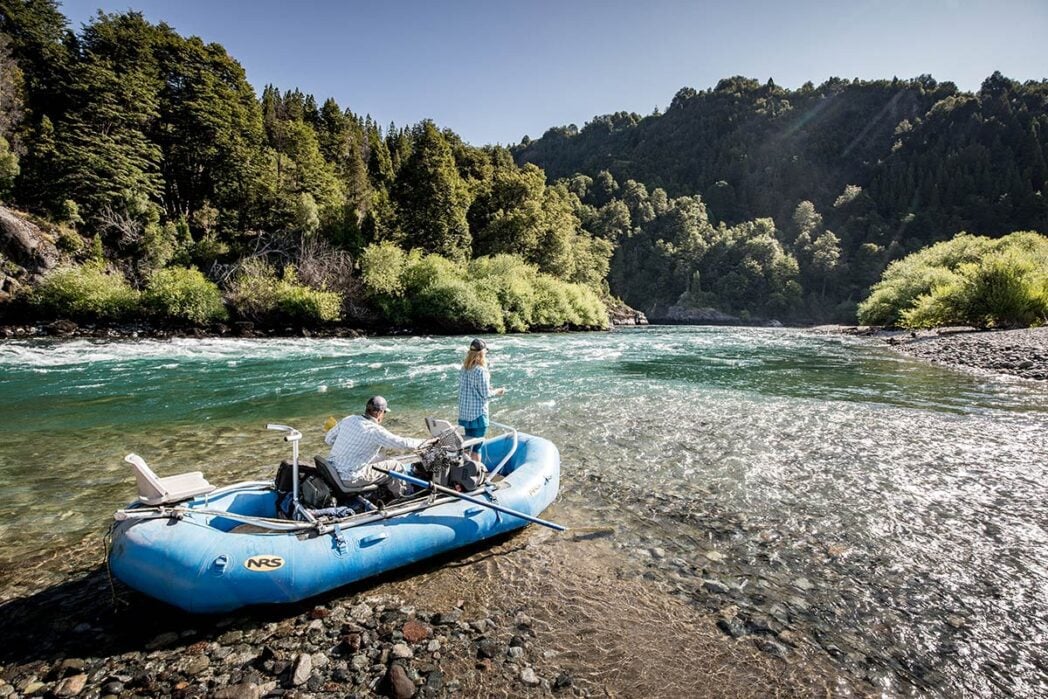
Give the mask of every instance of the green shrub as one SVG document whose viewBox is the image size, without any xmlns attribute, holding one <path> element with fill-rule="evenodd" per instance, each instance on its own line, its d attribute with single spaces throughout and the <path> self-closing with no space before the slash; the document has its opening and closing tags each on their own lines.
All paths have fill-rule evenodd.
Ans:
<svg viewBox="0 0 1048 699">
<path fill-rule="evenodd" d="M 535 327 L 544 329 L 564 327 L 575 320 L 574 313 L 566 291 L 566 285 L 547 275 L 538 275 L 533 282 L 535 293 L 535 302 L 533 317 Z"/>
<path fill-rule="evenodd" d="M 413 300 L 412 311 L 414 321 L 421 326 L 442 329 L 452 329 L 464 331 L 484 331 L 505 332 L 501 309 L 493 295 L 484 293 L 476 287 L 460 279 L 450 278 L 434 279 L 434 281 L 420 290 Z"/>
<path fill-rule="evenodd" d="M 89 255 L 92 262 L 99 264 L 103 264 L 105 259 L 104 247 L 100 234 L 96 234 L 91 242 Z"/>
<path fill-rule="evenodd" d="M 606 328 L 608 323 L 606 307 L 594 291 L 587 286 L 568 283 L 538 272 L 538 268 L 516 255 L 502 254 L 474 259 L 467 264 L 460 264 L 435 254 L 407 253 L 390 243 L 368 246 L 361 258 L 362 275 L 371 300 L 389 318 L 398 322 L 410 322 L 422 327 L 451 331 L 525 332 L 533 328 L 585 327 Z"/>
<path fill-rule="evenodd" d="M 274 267 L 257 258 L 247 260 L 243 263 L 230 288 L 231 303 L 240 317 L 258 322 L 266 320 L 276 314 L 278 302 L 277 289 L 278 281 Z"/>
<path fill-rule="evenodd" d="M 507 254 L 499 254 L 476 258 L 470 261 L 468 268 L 469 274 L 475 278 L 492 277 L 508 278 L 517 277 L 532 278 L 538 273 L 535 265 L 527 263 L 521 256 Z"/>
<path fill-rule="evenodd" d="M 65 199 L 59 207 L 59 217 L 61 221 L 72 226 L 84 223 L 79 211 L 79 207 L 75 201 L 71 199 Z"/>
<path fill-rule="evenodd" d="M 937 286 L 928 293 L 923 294 L 913 301 L 910 307 L 902 311 L 900 326 L 917 329 L 963 324 L 963 319 L 958 311 L 958 296 L 963 284 L 958 277 L 951 282 Z"/>
<path fill-rule="evenodd" d="M 536 267 L 527 263 L 520 257 L 502 254 L 474 259 L 469 266 L 469 276 L 478 286 L 494 296 L 501 308 L 504 325 L 509 332 L 525 332 L 532 326 L 535 303 L 535 292 L 533 281 L 538 273 Z"/>
<path fill-rule="evenodd" d="M 499 307 L 504 327 L 510 332 L 525 332 L 532 326 L 535 301 L 534 288 L 530 279 L 523 277 L 500 277 L 491 276 L 475 278 L 472 282 L 480 293 L 493 299 Z"/>
<path fill-rule="evenodd" d="M 145 226 L 142 236 L 142 251 L 140 261 L 141 267 L 148 272 L 165 267 L 175 255 L 177 250 L 177 230 L 174 222 L 168 222 L 163 225 L 156 223 L 151 223 Z"/>
<path fill-rule="evenodd" d="M 361 254 L 360 259 L 361 276 L 366 293 L 373 296 L 400 296 L 405 288 L 402 279 L 408 256 L 402 249 L 390 242 L 383 242 L 378 244 L 373 244 L 366 247 Z"/>
<path fill-rule="evenodd" d="M 144 305 L 160 316 L 202 324 L 226 319 L 228 315 L 222 300 L 221 292 L 215 284 L 207 279 L 198 270 L 179 267 L 173 267 L 155 271 L 150 277 L 143 298 Z"/>
<path fill-rule="evenodd" d="M 360 257 L 361 276 L 365 293 L 369 299 L 388 320 L 395 323 L 407 323 L 410 319 L 410 300 L 405 297 L 404 274 L 406 267 L 420 258 L 418 253 L 409 254 L 391 242 L 386 241 L 366 246 Z"/>
<path fill-rule="evenodd" d="M 58 268 L 47 274 L 33 292 L 33 302 L 45 311 L 54 315 L 90 319 L 120 319 L 136 309 L 139 302 L 139 294 L 129 286 L 122 274 L 117 271 L 107 272 L 101 263 L 88 263 L 81 266 Z"/>
<path fill-rule="evenodd" d="M 903 312 L 915 304 L 919 297 L 931 294 L 934 288 L 948 285 L 955 281 L 955 271 L 960 265 L 976 261 L 995 245 L 995 241 L 989 238 L 961 233 L 949 241 L 944 241 L 918 251 L 891 263 L 884 272 L 880 281 L 872 287 L 870 296 L 858 306 L 859 321 L 864 324 L 894 326 L 901 324 Z"/>
<path fill-rule="evenodd" d="M 314 289 L 299 283 L 293 267 L 286 267 L 283 278 L 278 279 L 273 267 L 261 260 L 249 260 L 244 265 L 232 284 L 231 291 L 232 303 L 240 316 L 258 322 L 274 322 L 286 320 L 298 322 L 325 323 L 338 321 L 341 317 L 342 297 L 338 292 Z"/>
<path fill-rule="evenodd" d="M 84 240 L 76 231 L 69 227 L 64 225 L 59 225 L 57 229 L 57 237 L 56 244 L 59 249 L 70 254 L 75 255 L 82 252 L 86 246 Z"/>
<path fill-rule="evenodd" d="M 428 287 L 451 280 L 462 280 L 466 273 L 462 266 L 448 259 L 436 254 L 430 254 L 420 257 L 417 254 L 409 257 L 403 273 L 403 280 L 405 291 L 410 294 L 417 294 L 422 292 Z"/>
<path fill-rule="evenodd" d="M 859 305 L 858 315 L 861 323 L 919 328 L 955 324 L 994 327 L 1037 325 L 1045 323 L 1048 318 L 1048 237 L 1032 232 L 1018 232 L 996 239 L 960 234 L 951 240 L 936 244 L 892 263 L 872 289 L 869 297 Z"/>
<path fill-rule="evenodd" d="M 607 306 L 589 286 L 565 282 L 544 274 L 539 274 L 533 281 L 536 302 L 533 315 L 535 328 L 557 328 L 566 327 L 600 329 L 606 329 L 609 323 Z"/>
<path fill-rule="evenodd" d="M 213 231 L 207 233 L 198 241 L 193 245 L 190 255 L 194 261 L 202 265 L 208 265 L 228 254 L 230 249 L 228 244 L 219 239 L 218 235 Z"/>
<path fill-rule="evenodd" d="M 342 298 L 338 292 L 314 289 L 298 283 L 294 268 L 290 267 L 285 270 L 284 278 L 277 284 L 278 308 L 285 316 L 302 321 L 318 323 L 336 322 L 341 318 Z"/>
<path fill-rule="evenodd" d="M 445 329 L 453 328 L 468 331 L 490 330 L 504 333 L 505 327 L 500 307 L 494 293 L 483 285 L 467 280 L 466 267 L 436 254 L 421 255 L 414 251 L 406 256 L 401 278 L 402 285 L 409 304 L 405 309 L 411 321 L 422 327 Z"/>
<path fill-rule="evenodd" d="M 908 257 L 890 264 L 881 281 L 873 286 L 869 297 L 859 304 L 858 312 L 859 322 L 868 325 L 896 326 L 901 324 L 905 310 L 912 307 L 919 297 L 930 295 L 935 288 L 949 286 L 957 281 L 957 274 L 950 270 L 921 263 L 910 262 Z"/>
<path fill-rule="evenodd" d="M 1048 270 L 1043 263 L 1039 266 L 1030 254 L 1013 247 L 989 254 L 978 264 L 968 265 L 962 268 L 963 283 L 960 290 L 958 304 L 961 315 L 968 324 L 980 327 L 1010 327 L 1040 325 L 1048 320 Z"/>
<path fill-rule="evenodd" d="M 593 328 L 606 329 L 609 325 L 608 311 L 606 306 L 588 285 L 577 284 L 567 284 L 567 293 L 569 302 L 577 319 L 574 325 L 581 328 Z"/>
</svg>

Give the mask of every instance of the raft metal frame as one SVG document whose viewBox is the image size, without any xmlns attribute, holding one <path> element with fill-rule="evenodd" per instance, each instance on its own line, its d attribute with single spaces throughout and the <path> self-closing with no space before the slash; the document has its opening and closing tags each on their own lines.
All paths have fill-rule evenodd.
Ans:
<svg viewBox="0 0 1048 699">
<path fill-rule="evenodd" d="M 451 502 L 456 502 L 456 498 L 448 496 L 434 498 L 419 492 L 419 495 L 397 507 L 364 512 L 329 521 L 315 519 L 311 521 L 299 521 L 243 515 L 223 510 L 214 510 L 198 507 L 177 506 L 134 507 L 117 510 L 113 517 L 117 521 L 143 519 L 173 518 L 202 526 L 210 526 L 210 520 L 203 522 L 193 521 L 195 515 L 211 518 L 223 518 L 271 530 L 273 534 L 309 531 L 315 531 L 319 534 L 331 533 L 337 527 L 344 529 L 392 518 Z M 268 491 L 273 489 L 273 483 L 266 481 L 250 481 L 228 485 L 221 491 Z M 510 487 L 509 483 L 496 485 L 486 483 L 481 487 L 467 493 L 467 495 L 481 495 Z M 264 532 L 251 532 L 250 535 L 258 535 Z"/>
<path fill-rule="evenodd" d="M 458 500 L 452 496 L 439 497 L 434 489 L 428 494 L 422 492 L 397 506 L 367 511 L 328 521 L 318 519 L 298 501 L 298 464 L 300 432 L 290 426 L 275 424 L 266 424 L 267 429 L 286 432 L 284 440 L 292 443 L 293 459 L 293 499 L 295 510 L 305 516 L 305 521 L 288 520 L 239 514 L 221 510 L 213 510 L 206 508 L 209 500 L 233 491 L 267 491 L 276 489 L 273 481 L 244 481 L 219 488 L 203 496 L 204 507 L 189 507 L 184 505 L 145 507 L 134 505 L 114 512 L 114 520 L 173 518 L 200 526 L 210 526 L 211 519 L 202 522 L 194 521 L 194 515 L 200 515 L 206 518 L 223 518 L 270 530 L 269 532 L 251 532 L 250 535 L 264 535 L 268 536 L 313 531 L 320 536 L 408 514 Z M 516 452 L 519 445 L 519 436 L 516 428 L 492 421 L 491 424 L 512 433 L 511 447 L 499 464 L 487 474 L 481 486 L 464 494 L 472 496 L 487 494 L 497 503 L 496 491 L 510 487 L 508 482 L 493 483 L 492 479 L 499 474 Z M 403 463 L 411 463 L 418 458 L 415 454 L 393 457 Z M 464 442 L 463 447 L 484 442 L 480 439 Z"/>
</svg>

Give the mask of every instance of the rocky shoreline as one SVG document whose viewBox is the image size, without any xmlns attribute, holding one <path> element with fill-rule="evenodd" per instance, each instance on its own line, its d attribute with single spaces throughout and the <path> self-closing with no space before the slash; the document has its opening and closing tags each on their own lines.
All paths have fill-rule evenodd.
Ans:
<svg viewBox="0 0 1048 699">
<path fill-rule="evenodd" d="M 674 305 L 667 308 L 659 309 L 653 309 L 653 316 L 651 322 L 668 325 L 700 325 L 723 326 L 758 327 L 784 327 L 783 323 L 778 320 L 770 318 L 748 317 L 742 317 L 731 315 L 710 307 L 694 307 L 678 305 Z"/>
<path fill-rule="evenodd" d="M 65 586 L 43 593 L 51 605 L 73 617 L 64 624 L 53 617 L 31 620 L 17 610 L 13 614 L 28 646 L 4 654 L 0 696 L 108 697 L 133 696 L 223 697 L 227 699 L 269 696 L 347 696 L 433 697 L 459 693 L 463 682 L 447 675 L 445 668 L 468 656 L 482 669 L 498 675 L 505 685 L 559 691 L 572 687 L 571 675 L 539 676 L 533 665 L 535 634 L 525 613 L 508 618 L 484 609 L 465 610 L 460 606 L 440 612 L 417 609 L 396 596 L 363 594 L 319 602 L 305 610 L 293 609 L 286 616 L 258 613 L 218 618 L 200 617 L 179 620 L 176 613 L 124 590 L 114 609 L 82 599 L 89 591 L 107 599 L 109 583 L 99 569 Z M 34 637 L 31 625 L 44 626 L 45 632 Z M 153 623 L 141 624 L 144 611 Z M 89 613 L 79 608 L 86 601 Z"/>
<path fill-rule="evenodd" d="M 630 566 L 601 533 L 577 526 L 575 534 L 556 535 L 530 529 L 457 556 L 446 557 L 302 603 L 217 616 L 187 615 L 112 583 L 88 541 L 52 564 L 67 571 L 46 570 L 49 582 L 24 580 L 1 596 L 7 640 L 0 648 L 0 697 L 219 697 L 227 699 L 361 697 L 467 697 L 706 696 L 829 695 L 829 688 L 852 684 L 805 648 L 792 648 L 763 635 L 742 637 L 705 608 L 703 588 L 697 586 L 694 601 L 667 594 L 647 570 Z"/>
<path fill-rule="evenodd" d="M 898 351 L 909 356 L 956 368 L 1001 374 L 1032 380 L 1048 381 L 1048 327 L 990 331 L 981 331 L 974 328 L 956 327 L 917 331 L 889 330 L 867 326 L 818 326 L 812 331 L 838 333 L 879 339 Z"/>
<path fill-rule="evenodd" d="M 45 322 L 10 324 L 0 324 L 0 339 L 67 338 L 85 338 L 119 340 L 152 338 L 150 339 L 226 337 L 254 338 L 273 337 L 322 337 L 350 338 L 367 336 L 414 335 L 420 333 L 410 328 L 387 328 L 338 326 L 306 327 L 302 326 L 264 327 L 245 320 L 228 324 L 220 323 L 205 327 L 195 326 L 162 326 L 143 321 L 117 324 L 78 323 L 66 318 Z M 648 321 L 641 312 L 623 306 L 608 310 L 611 328 L 647 325 Z M 567 332 L 566 328 L 542 331 L 545 332 Z"/>
<path fill-rule="evenodd" d="M 145 322 L 114 324 L 77 323 L 71 320 L 61 319 L 44 323 L 0 325 L 0 339 L 60 338 L 65 339 L 81 338 L 111 340 L 188 338 L 229 337 L 253 338 L 270 337 L 361 337 L 367 335 L 389 335 L 412 334 L 412 331 L 390 328 L 380 332 L 376 330 L 341 326 L 317 328 L 299 327 L 258 327 L 252 322 L 237 322 L 230 324 L 217 324 L 205 327 L 189 326 L 184 327 L 160 326 Z"/>
</svg>

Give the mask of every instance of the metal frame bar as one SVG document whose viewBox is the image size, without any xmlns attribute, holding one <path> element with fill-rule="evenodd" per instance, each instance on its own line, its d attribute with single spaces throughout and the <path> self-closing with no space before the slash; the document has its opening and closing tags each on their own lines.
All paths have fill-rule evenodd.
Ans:
<svg viewBox="0 0 1048 699">
<path fill-rule="evenodd" d="M 466 500 L 549 526 L 553 524 L 470 497 L 488 492 L 493 487 L 489 479 L 499 474 L 515 453 L 519 445 L 519 436 L 516 428 L 497 422 L 490 422 L 495 426 L 512 432 L 512 445 L 509 452 L 489 474 L 484 483 L 473 491 L 463 493 L 447 490 L 443 497 L 439 497 L 437 488 L 429 488 L 429 482 L 422 481 L 430 492 L 423 497 L 416 497 L 395 508 L 370 510 L 328 523 L 321 522 L 299 502 L 298 484 L 299 462 L 299 443 L 303 434 L 290 426 L 272 423 L 266 425 L 267 429 L 286 433 L 282 439 L 292 444 L 293 496 L 294 511 L 301 514 L 305 521 L 288 520 L 242 515 L 224 510 L 208 509 L 208 501 L 233 491 L 253 489 L 264 490 L 271 488 L 273 483 L 266 481 L 248 481 L 224 486 L 206 494 L 203 508 L 178 505 L 171 507 L 144 507 L 135 505 L 117 511 L 113 516 L 117 520 L 175 517 L 192 520 L 194 514 L 208 518 L 225 518 L 270 529 L 275 533 L 286 533 L 313 530 L 322 535 L 340 529 L 352 528 L 460 500 Z M 406 466 L 419 460 L 415 453 L 391 457 Z M 483 437 L 464 441 L 463 448 L 483 443 Z"/>
</svg>

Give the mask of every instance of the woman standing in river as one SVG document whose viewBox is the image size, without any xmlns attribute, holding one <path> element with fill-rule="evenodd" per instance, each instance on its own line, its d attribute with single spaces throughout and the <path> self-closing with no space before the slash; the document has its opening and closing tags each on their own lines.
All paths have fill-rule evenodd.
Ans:
<svg viewBox="0 0 1048 699">
<path fill-rule="evenodd" d="M 474 339 L 470 345 L 459 376 L 458 424 L 465 428 L 465 438 L 481 438 L 485 436 L 489 421 L 489 398 L 504 395 L 506 388 L 492 389 L 487 359 L 487 345 L 482 339 Z"/>
</svg>

